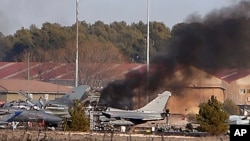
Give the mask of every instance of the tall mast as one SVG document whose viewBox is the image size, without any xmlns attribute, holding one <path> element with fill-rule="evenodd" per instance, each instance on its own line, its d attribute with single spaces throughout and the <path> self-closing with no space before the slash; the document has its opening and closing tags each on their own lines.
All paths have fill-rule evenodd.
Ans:
<svg viewBox="0 0 250 141">
<path fill-rule="evenodd" d="M 147 77 L 146 75 L 147 79 L 147 86 L 148 88 L 149 80 L 149 0 L 147 0 Z M 146 94 L 147 101 L 148 103 L 150 99 L 149 96 L 148 91 L 147 89 Z"/>
<path fill-rule="evenodd" d="M 76 53 L 75 68 L 75 87 L 79 86 L 78 85 L 78 4 L 79 0 L 76 0 Z"/>
<path fill-rule="evenodd" d="M 27 89 L 28 92 L 26 93 L 30 94 L 30 60 L 29 55 L 30 57 L 29 52 L 28 50 L 27 57 L 27 70 L 28 68 L 27 72 L 28 84 L 28 91 Z"/>
<path fill-rule="evenodd" d="M 147 0 L 147 74 L 149 70 L 149 0 Z"/>
</svg>

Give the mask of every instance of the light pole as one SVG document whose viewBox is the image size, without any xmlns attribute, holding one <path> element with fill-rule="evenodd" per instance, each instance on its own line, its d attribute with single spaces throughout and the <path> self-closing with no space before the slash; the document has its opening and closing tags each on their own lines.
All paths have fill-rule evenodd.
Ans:
<svg viewBox="0 0 250 141">
<path fill-rule="evenodd" d="M 75 87 L 79 86 L 78 85 L 78 4 L 79 0 L 76 0 L 76 53 L 75 68 Z"/>
<path fill-rule="evenodd" d="M 149 0 L 147 0 L 147 74 L 149 71 Z"/>
<path fill-rule="evenodd" d="M 147 86 L 148 88 L 149 80 L 149 0 L 147 0 L 147 77 L 146 75 L 147 79 Z M 147 99 L 147 102 L 149 102 L 149 97 L 148 90 L 146 90 L 146 93 L 147 97 L 146 95 Z"/>
</svg>

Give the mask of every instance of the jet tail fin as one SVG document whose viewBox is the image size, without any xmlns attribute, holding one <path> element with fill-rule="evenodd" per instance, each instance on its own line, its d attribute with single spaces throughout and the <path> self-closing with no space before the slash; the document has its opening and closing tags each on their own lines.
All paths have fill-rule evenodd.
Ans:
<svg viewBox="0 0 250 141">
<path fill-rule="evenodd" d="M 80 85 L 80 86 L 73 88 L 72 92 L 71 92 L 67 94 L 60 98 L 65 99 L 65 98 L 71 100 L 76 100 L 74 99 L 79 100 L 80 100 L 85 93 L 85 92 L 89 90 L 91 88 L 87 85 Z M 58 99 L 60 99 L 59 97 Z"/>
<path fill-rule="evenodd" d="M 168 100 L 171 95 L 172 94 L 168 91 L 163 92 L 162 94 L 158 94 L 158 96 L 143 107 L 137 110 L 142 111 L 150 111 L 159 112 L 163 112 L 165 108 L 166 104 Z"/>
</svg>

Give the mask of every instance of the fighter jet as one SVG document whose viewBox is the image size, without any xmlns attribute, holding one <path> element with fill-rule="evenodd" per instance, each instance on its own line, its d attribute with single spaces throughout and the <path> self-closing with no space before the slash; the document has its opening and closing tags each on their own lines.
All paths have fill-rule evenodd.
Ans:
<svg viewBox="0 0 250 141">
<path fill-rule="evenodd" d="M 0 110 L 0 123 L 20 122 L 30 122 L 43 123 L 43 126 L 48 127 L 50 126 L 57 127 L 59 123 L 60 123 L 64 120 L 63 119 L 57 116 L 50 114 L 44 112 L 44 111 L 30 110 L 11 108 L 3 108 L 1 109 Z"/>
<path fill-rule="evenodd" d="M 31 122 L 44 123 L 46 127 L 47 126 L 52 126 L 57 127 L 59 123 L 60 123 L 64 120 L 63 119 L 57 116 L 47 113 L 43 111 L 31 110 L 23 110 L 20 114 L 16 116 L 9 120 L 9 121 L 24 122 Z"/>
<path fill-rule="evenodd" d="M 30 94 L 24 93 L 26 92 L 20 91 L 19 94 L 20 94 L 26 98 L 26 102 L 31 106 L 35 106 L 34 105 L 41 107 L 50 106 L 59 107 L 64 106 L 70 106 L 74 104 L 73 100 L 78 100 L 87 98 L 87 96 L 86 92 L 89 91 L 90 87 L 86 85 L 80 85 L 80 86 L 73 88 L 72 91 L 61 97 L 57 98 L 53 100 L 45 101 L 41 98 L 37 101 L 32 99 L 29 95 Z"/>
<path fill-rule="evenodd" d="M 43 101 L 39 100 L 43 108 L 44 106 L 44 111 L 51 114 L 62 117 L 66 117 L 69 118 L 70 116 L 68 112 L 68 107 L 73 106 L 74 102 L 74 100 L 80 100 L 89 98 L 87 93 L 90 89 L 90 87 L 86 85 L 81 85 L 79 86 L 74 88 L 73 91 L 59 98 L 57 98 L 54 100 L 47 101 Z"/>
<path fill-rule="evenodd" d="M 143 123 L 147 121 L 163 120 L 164 119 L 165 107 L 168 100 L 171 95 L 172 94 L 168 91 L 166 91 L 161 94 L 160 94 L 153 100 L 143 107 L 139 109 L 133 110 L 123 110 L 109 107 L 104 111 L 102 112 L 103 114 L 106 118 L 102 118 L 106 120 L 109 119 L 109 123 L 116 125 L 121 125 L 119 126 L 126 125 L 133 125 Z"/>
<path fill-rule="evenodd" d="M 54 99 L 56 100 L 52 100 L 45 102 L 44 101 L 44 106 L 59 106 L 57 107 L 64 106 L 70 106 L 74 104 L 74 100 L 78 100 L 87 98 L 89 96 L 85 93 L 90 90 L 90 87 L 86 85 L 81 85 L 77 87 L 76 87 L 72 90 L 73 91 L 59 98 Z M 41 101 L 40 103 L 42 104 Z"/>
<path fill-rule="evenodd" d="M 38 100 L 33 100 L 27 93 L 20 91 L 19 94 L 23 95 L 26 99 L 26 104 L 27 104 L 31 107 L 36 110 L 43 111 L 46 113 L 55 115 L 61 117 L 70 117 L 69 113 L 68 112 L 68 107 L 73 105 L 75 99 L 76 100 L 86 99 L 88 96 L 86 93 L 89 91 L 90 87 L 86 85 L 80 85 L 80 86 L 73 88 L 73 90 L 69 93 L 59 98 L 54 99 L 56 100 L 45 101 L 41 98 L 37 101 Z"/>
</svg>

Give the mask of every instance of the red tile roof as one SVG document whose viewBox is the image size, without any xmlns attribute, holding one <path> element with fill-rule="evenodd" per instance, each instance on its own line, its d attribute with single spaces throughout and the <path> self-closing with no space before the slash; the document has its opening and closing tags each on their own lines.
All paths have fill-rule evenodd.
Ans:
<svg viewBox="0 0 250 141">
<path fill-rule="evenodd" d="M 209 73 L 214 76 L 229 83 L 236 80 L 240 79 L 249 75 L 250 73 L 250 69 L 220 69 L 216 70 L 210 70 L 204 71 L 208 73 Z"/>
<path fill-rule="evenodd" d="M 53 93 L 57 92 L 60 93 L 67 93 L 71 91 L 72 89 L 72 87 L 59 85 L 43 82 L 35 80 L 30 80 L 12 79 L 0 79 L 0 91 L 10 92 L 27 91 L 31 92 L 32 93 Z"/>
<path fill-rule="evenodd" d="M 29 65 L 29 69 L 30 79 L 33 80 L 74 80 L 75 78 L 74 73 L 75 75 L 75 64 L 65 63 L 46 63 L 30 62 Z M 145 64 L 136 64 L 133 63 L 129 64 L 99 64 L 96 67 L 95 64 L 81 64 L 78 66 L 93 66 L 91 72 L 96 72 L 89 74 L 94 77 L 98 76 L 105 77 L 101 79 L 106 82 L 118 79 L 124 78 L 129 71 L 136 69 L 142 73 L 147 70 Z M 28 79 L 28 62 L 0 62 L 0 79 Z M 216 77 L 229 83 L 233 81 L 244 77 L 250 74 L 250 69 L 221 69 L 217 70 L 202 70 Z"/>
<path fill-rule="evenodd" d="M 0 62 L 0 79 L 28 79 L 28 68 L 29 68 L 30 78 L 31 79 L 38 79 L 40 80 L 53 79 L 60 75 L 64 74 L 67 69 L 66 68 L 73 68 L 69 65 L 53 63 L 29 63 L 29 67 L 28 66 L 28 63 L 24 62 L 21 62 L 7 63 L 12 65 L 7 65 L 6 66 L 6 62 Z M 71 79 L 73 78 L 72 76 Z"/>
<path fill-rule="evenodd" d="M 0 62 L 0 79 L 28 79 L 28 67 L 29 69 L 29 75 L 31 80 L 75 80 L 75 75 L 74 77 L 75 71 L 74 64 L 64 63 L 41 63 L 33 62 L 29 63 L 29 68 L 27 62 Z M 93 66 L 96 64 L 92 64 L 93 68 L 91 69 L 94 69 L 89 71 L 94 72 L 92 71 L 96 72 L 89 75 L 99 75 L 104 76 L 106 77 L 102 79 L 106 79 L 113 80 L 119 78 L 123 78 L 125 73 L 126 73 L 130 70 L 139 66 L 144 65 L 142 64 L 98 64 L 98 66 Z M 83 66 L 90 64 L 79 64 Z"/>
</svg>

